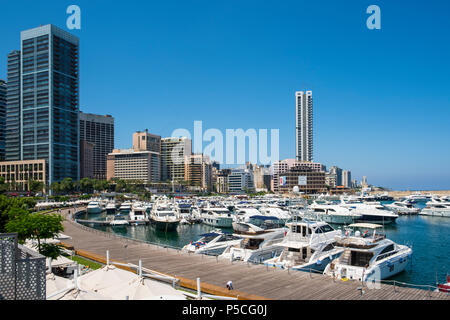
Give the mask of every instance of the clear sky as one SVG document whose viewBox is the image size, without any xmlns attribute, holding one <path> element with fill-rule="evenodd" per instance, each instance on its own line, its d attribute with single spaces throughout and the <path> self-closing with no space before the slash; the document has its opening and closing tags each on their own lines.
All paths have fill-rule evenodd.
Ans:
<svg viewBox="0 0 450 320">
<path fill-rule="evenodd" d="M 233 129 L 280 129 L 280 158 L 295 158 L 295 91 L 312 89 L 314 97 L 314 160 L 330 166 L 335 165 L 352 171 L 353 177 L 359 180 L 366 174 L 369 183 L 397 189 L 450 189 L 450 2 L 437 0 L 393 1 L 256 1 L 236 0 L 150 1 L 30 1 L 2 1 L 0 16 L 0 78 L 6 78 L 6 56 L 12 50 L 20 48 L 20 31 L 50 23 L 66 30 L 66 7 L 74 3 L 81 8 L 81 30 L 70 31 L 81 39 L 80 83 L 81 87 L 81 109 L 85 112 L 114 115 L 116 122 L 116 148 L 131 147 L 131 136 L 134 131 L 147 129 L 164 137 L 170 135 L 174 129 L 185 128 L 192 131 L 194 120 L 202 120 L 204 128 Z M 368 30 L 366 8 L 373 3 L 381 7 L 381 30 Z"/>
</svg>

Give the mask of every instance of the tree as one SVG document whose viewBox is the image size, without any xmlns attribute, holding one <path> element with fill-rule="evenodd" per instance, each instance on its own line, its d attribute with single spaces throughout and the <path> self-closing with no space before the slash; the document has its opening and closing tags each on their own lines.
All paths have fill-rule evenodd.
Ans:
<svg viewBox="0 0 450 320">
<path fill-rule="evenodd" d="M 22 243 L 29 239 L 38 241 L 37 248 L 40 253 L 48 257 L 56 258 L 55 255 L 55 250 L 47 246 L 41 246 L 41 241 L 47 239 L 54 239 L 58 234 L 64 230 L 62 223 L 63 219 L 60 215 L 53 214 L 29 213 L 21 214 L 16 216 L 6 224 L 6 228 L 7 232 L 18 233 L 18 240 Z"/>
<path fill-rule="evenodd" d="M 74 186 L 72 178 L 66 178 L 62 180 L 60 184 L 61 190 L 62 191 L 66 194 L 67 194 L 71 193 L 74 189 Z"/>
<path fill-rule="evenodd" d="M 81 179 L 79 184 L 80 186 L 80 191 L 84 193 L 91 193 L 93 192 L 94 184 L 93 180 L 88 178 L 84 178 L 82 179 Z"/>
<path fill-rule="evenodd" d="M 60 183 L 56 182 L 53 182 L 50 187 L 50 189 L 54 192 L 52 193 L 57 194 L 61 192 L 62 191 Z"/>
<path fill-rule="evenodd" d="M 30 180 L 28 186 L 29 184 L 29 190 L 33 192 L 39 192 L 43 191 L 45 185 L 44 184 L 42 181 L 32 180 Z"/>
</svg>

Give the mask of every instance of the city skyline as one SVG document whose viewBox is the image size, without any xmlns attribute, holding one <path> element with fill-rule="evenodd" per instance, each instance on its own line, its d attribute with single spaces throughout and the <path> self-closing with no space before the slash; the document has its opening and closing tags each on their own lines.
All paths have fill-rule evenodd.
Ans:
<svg viewBox="0 0 450 320">
<path fill-rule="evenodd" d="M 401 12 L 401 6 L 382 3 L 383 12 L 388 12 L 383 21 L 383 29 L 376 34 L 364 28 L 364 6 L 354 3 L 345 5 L 341 8 L 331 5 L 322 12 L 327 18 L 333 10 L 352 18 L 326 39 L 336 46 L 341 32 L 348 31 L 351 40 L 358 40 L 356 45 L 344 41 L 335 57 L 323 52 L 324 43 L 311 37 L 313 44 L 306 47 L 301 56 L 293 53 L 296 47 L 286 44 L 295 29 L 304 25 L 288 20 L 292 25 L 281 24 L 280 30 L 267 33 L 270 43 L 261 46 L 252 36 L 263 37 L 269 28 L 256 29 L 262 25 L 261 18 L 271 5 L 264 5 L 252 16 L 248 17 L 248 5 L 241 5 L 245 12 L 239 15 L 224 5 L 226 18 L 236 17 L 237 26 L 230 31 L 225 31 L 228 21 L 221 20 L 217 23 L 203 20 L 203 14 L 211 13 L 213 5 L 200 11 L 196 17 L 201 19 L 178 37 L 179 43 L 172 42 L 165 37 L 180 29 L 167 26 L 163 20 L 169 8 L 156 6 L 149 14 L 161 13 L 162 17 L 146 24 L 128 19 L 121 32 L 118 24 L 110 24 L 110 32 L 102 33 L 103 39 L 94 39 L 105 19 L 95 23 L 88 18 L 90 10 L 100 10 L 96 6 L 80 0 L 84 21 L 82 31 L 72 31 L 81 41 L 81 110 L 88 113 L 111 114 L 117 119 L 116 148 L 129 148 L 129 136 L 134 132 L 148 127 L 152 133 L 168 137 L 173 129 L 188 127 L 195 120 L 204 120 L 206 128 L 280 128 L 280 159 L 295 158 L 295 119 L 293 95 L 295 91 L 306 89 L 314 91 L 315 100 L 315 161 L 350 169 L 353 177 L 367 176 L 370 183 L 397 189 L 431 189 L 450 188 L 447 165 L 450 157 L 449 151 L 438 147 L 450 139 L 444 120 L 448 118 L 448 81 L 445 76 L 449 64 L 442 62 L 444 69 L 438 71 L 435 66 L 440 61 L 441 55 L 416 50 L 413 39 L 401 41 L 409 50 L 405 60 L 405 48 L 398 53 L 383 51 L 391 47 L 398 49 L 393 41 L 395 36 L 417 34 L 426 35 L 437 30 L 428 41 L 432 42 L 438 35 L 442 22 L 432 22 L 429 15 L 432 10 L 415 3 L 410 13 Z M 7 21 L 16 18 L 12 9 L 7 10 L 11 16 L 1 20 L 5 41 L 0 46 L 0 79 L 5 79 L 6 55 L 17 47 L 17 33 L 49 22 L 64 29 L 64 5 L 51 7 L 50 3 L 41 9 L 34 8 L 39 14 L 23 13 L 29 20 L 24 19 L 15 25 Z M 114 45 L 118 51 L 98 61 L 113 33 L 123 35 L 125 31 L 138 26 L 145 30 L 151 30 L 152 43 L 138 43 L 139 32 L 121 40 L 136 50 L 123 50 Z M 147 78 L 134 83 L 133 62 L 127 61 L 115 66 L 113 74 L 106 66 L 119 56 L 133 58 L 143 71 Z M 401 24 L 420 13 L 429 19 L 407 32 Z M 231 46 L 226 50 L 230 60 L 206 59 L 200 49 L 212 52 L 222 59 L 226 57 L 216 49 L 225 48 L 224 43 Z M 274 19 L 269 19 L 268 26 L 272 27 L 284 17 L 293 19 L 283 6 Z M 208 24 L 226 40 L 222 44 L 212 39 L 212 32 L 201 33 Z M 301 4 L 308 7 L 321 22 L 323 18 L 314 4 Z M 448 43 L 433 44 L 441 53 L 448 52 Z M 238 27 L 247 27 L 241 39 L 232 37 L 239 34 Z M 148 110 L 148 117 L 135 118 L 136 113 Z M 159 35 L 152 27 L 163 26 L 168 27 Z M 174 54 L 181 44 L 186 46 L 185 53 Z M 333 64 L 341 57 L 357 60 Z M 385 28 L 395 29 L 394 36 L 384 33 Z M 197 48 L 205 35 L 209 42 Z M 121 80 L 131 81 L 136 87 L 129 87 Z M 256 67 L 265 64 L 264 75 Z M 177 96 L 182 96 L 183 104 L 177 105 Z M 130 18 L 130 12 L 125 7 L 124 16 Z M 421 67 L 426 59 L 430 69 Z M 288 60 L 285 64 L 280 60 L 285 54 Z M 158 62 L 168 69 L 157 68 Z M 349 50 L 343 50 L 344 44 L 350 46 Z M 280 77 L 281 81 L 274 81 L 272 77 Z M 420 96 L 412 98 L 416 92 L 421 92 Z M 253 39 L 247 46 L 242 42 Z M 373 53 L 364 48 L 369 45 Z M 429 169 L 429 162 L 436 164 Z M 113 17 L 119 13 L 113 9 Z M 321 29 L 313 35 L 321 35 Z M 317 52 L 317 60 L 311 56 Z M 213 62 L 221 62 L 211 68 Z M 106 77 L 115 78 L 113 83 Z M 183 72 L 175 71 L 180 66 Z M 221 74 L 227 79 L 218 79 Z M 237 46 L 243 49 L 235 52 Z M 426 102 L 427 108 L 420 108 Z M 282 34 L 280 41 L 275 38 Z"/>
</svg>

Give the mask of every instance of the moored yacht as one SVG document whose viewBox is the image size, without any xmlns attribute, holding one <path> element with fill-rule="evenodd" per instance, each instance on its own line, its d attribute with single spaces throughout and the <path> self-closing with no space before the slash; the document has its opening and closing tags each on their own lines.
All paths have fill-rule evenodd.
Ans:
<svg viewBox="0 0 450 320">
<path fill-rule="evenodd" d="M 132 204 L 130 201 L 126 201 L 124 202 L 120 205 L 119 210 L 121 214 L 129 214 L 131 210 Z"/>
<path fill-rule="evenodd" d="M 155 225 L 156 229 L 168 232 L 172 231 L 176 231 L 181 219 L 177 216 L 172 204 L 168 202 L 158 202 L 153 205 L 150 217 L 151 222 Z"/>
<path fill-rule="evenodd" d="M 347 201 L 341 200 L 340 206 L 349 209 L 353 213 L 361 215 L 361 217 L 357 219 L 357 222 L 365 223 L 365 222 L 369 223 L 380 224 L 384 225 L 387 224 L 395 223 L 398 215 L 381 204 L 377 204 L 365 203 L 358 201 Z"/>
<path fill-rule="evenodd" d="M 111 214 L 115 214 L 116 212 L 116 205 L 114 201 L 111 201 L 107 203 L 106 207 L 106 211 L 108 215 Z"/>
<path fill-rule="evenodd" d="M 146 211 L 147 209 L 142 203 L 138 202 L 134 202 L 132 206 L 129 214 L 130 220 L 134 224 L 145 224 L 148 220 L 147 214 Z"/>
<path fill-rule="evenodd" d="M 415 215 L 419 213 L 420 209 L 415 207 L 412 203 L 406 200 L 404 201 L 398 201 L 391 203 L 393 204 L 389 204 L 383 205 L 394 212 L 399 215 Z"/>
<path fill-rule="evenodd" d="M 328 223 L 348 225 L 353 223 L 362 216 L 356 213 L 351 212 L 348 208 L 345 208 L 335 204 L 315 202 L 309 206 L 309 210 L 302 212 L 301 216 L 305 218 L 317 221 L 323 221 Z"/>
<path fill-rule="evenodd" d="M 444 199 L 434 198 L 432 200 L 428 202 L 426 206 L 420 213 L 420 215 L 428 216 L 449 217 L 450 217 L 450 202 Z"/>
<path fill-rule="evenodd" d="M 354 229 L 354 233 L 347 231 L 345 235 L 337 239 L 337 246 L 341 247 L 345 250 L 340 257 L 332 261 L 325 269 L 324 273 L 339 279 L 345 279 L 363 281 L 378 281 L 386 279 L 395 275 L 403 271 L 411 259 L 412 253 L 412 249 L 407 246 L 396 244 L 391 240 L 386 238 L 380 230 L 384 226 L 373 224 L 358 223 L 350 226 L 349 227 Z"/>
<path fill-rule="evenodd" d="M 259 263 L 282 254 L 283 248 L 280 244 L 284 238 L 288 229 L 284 228 L 270 229 L 263 229 L 254 225 L 248 224 L 249 226 L 248 230 L 244 232 L 235 232 L 236 235 L 244 239 L 238 244 L 230 246 L 222 253 L 220 257 L 232 260 L 240 260 L 246 262 Z"/>
<path fill-rule="evenodd" d="M 344 249 L 336 247 L 336 237 L 341 235 L 341 230 L 335 230 L 328 224 L 324 222 L 318 222 L 302 221 L 288 223 L 289 231 L 281 244 L 284 248 L 280 256 L 265 261 L 265 265 L 294 270 L 309 271 L 318 271 L 322 272 L 328 264 L 343 253 Z"/>
<path fill-rule="evenodd" d="M 238 236 L 230 234 L 225 233 L 220 230 L 214 230 L 212 232 L 200 235 L 199 240 L 190 243 L 183 247 L 182 251 L 200 254 L 214 255 L 218 255 L 222 254 L 225 249 L 231 245 L 235 245 L 241 242 L 242 238 Z"/>
<path fill-rule="evenodd" d="M 214 227 L 225 228 L 232 228 L 233 218 L 232 213 L 228 209 L 224 207 L 207 207 L 201 209 L 200 217 L 201 217 L 203 223 Z"/>
<path fill-rule="evenodd" d="M 102 211 L 102 209 L 99 201 L 90 201 L 87 207 L 87 213 L 90 214 L 100 214 Z"/>
<path fill-rule="evenodd" d="M 116 215 L 115 215 L 113 219 L 110 223 L 110 227 L 111 226 L 115 228 L 124 228 L 129 225 L 129 222 L 127 221 L 125 216 L 118 214 Z"/>
</svg>

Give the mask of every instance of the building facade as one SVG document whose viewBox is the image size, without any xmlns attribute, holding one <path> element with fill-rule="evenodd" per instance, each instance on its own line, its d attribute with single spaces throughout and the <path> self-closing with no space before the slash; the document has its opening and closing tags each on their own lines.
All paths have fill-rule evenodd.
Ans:
<svg viewBox="0 0 450 320">
<path fill-rule="evenodd" d="M 94 177 L 94 154 L 95 144 L 85 140 L 80 140 L 80 177 L 81 179 L 86 178 L 93 179 Z"/>
<path fill-rule="evenodd" d="M 313 162 L 313 102 L 312 91 L 305 92 L 301 91 L 296 93 L 296 156 L 298 161 L 306 161 Z"/>
<path fill-rule="evenodd" d="M 192 155 L 192 141 L 189 139 L 184 137 L 182 138 L 176 138 L 171 137 L 167 138 L 161 138 L 161 181 L 164 182 L 172 181 L 177 182 L 186 181 L 188 180 L 185 175 L 185 159 Z"/>
<path fill-rule="evenodd" d="M 194 154 L 189 156 L 185 160 L 185 178 L 191 186 L 195 187 L 199 187 L 203 191 L 212 191 L 212 166 L 209 157 L 202 154 Z"/>
<path fill-rule="evenodd" d="M 157 153 L 149 151 L 135 151 L 132 149 L 127 150 L 112 150 L 114 151 L 107 156 L 107 180 L 115 179 L 141 181 L 144 183 L 153 183 L 159 182 L 160 172 L 160 167 L 159 156 Z"/>
<path fill-rule="evenodd" d="M 8 57 L 8 79 L 11 79 L 11 87 L 8 83 L 8 90 L 6 132 L 6 160 L 46 160 L 48 165 L 48 174 L 49 184 L 68 178 L 79 180 L 80 171 L 79 164 L 79 44 L 78 38 L 63 30 L 51 25 L 47 25 L 21 32 L 21 50 L 12 52 Z"/>
<path fill-rule="evenodd" d="M 133 149 L 136 151 L 150 151 L 155 152 L 160 154 L 161 152 L 161 137 L 157 135 L 151 134 L 146 130 L 143 132 L 135 132 L 133 135 Z"/>
<path fill-rule="evenodd" d="M 344 170 L 342 174 L 342 186 L 345 188 L 351 188 L 352 186 L 351 172 L 347 170 Z"/>
<path fill-rule="evenodd" d="M 16 191 L 30 191 L 30 185 L 31 181 L 38 181 L 43 183 L 44 189 L 43 191 L 46 192 L 48 185 L 48 165 L 46 160 L 27 160 L 23 161 L 14 161 L 0 162 L 0 176 L 4 178 L 6 183 L 11 185 L 11 190 Z"/>
<path fill-rule="evenodd" d="M 6 119 L 7 97 L 7 85 L 6 81 L 0 79 L 0 161 L 5 161 L 5 139 Z"/>
<path fill-rule="evenodd" d="M 228 192 L 233 193 L 239 193 L 248 191 L 250 192 L 254 192 L 255 188 L 253 172 L 247 169 L 232 169 L 230 174 L 228 176 Z"/>
<path fill-rule="evenodd" d="M 289 171 L 281 173 L 277 173 L 273 178 L 274 182 L 274 192 L 283 193 L 289 193 L 293 191 L 294 187 L 298 187 L 300 192 L 307 194 L 314 194 L 326 192 L 325 176 L 325 172 L 321 171 L 315 171 L 310 168 L 303 166 L 300 165 L 292 167 Z"/>
<path fill-rule="evenodd" d="M 106 167 L 107 157 L 114 149 L 114 132 L 115 128 L 114 123 L 114 118 L 110 115 L 99 115 L 80 112 L 80 141 L 86 141 L 94 145 L 93 156 L 93 171 L 92 178 L 102 180 L 106 179 Z"/>
</svg>

